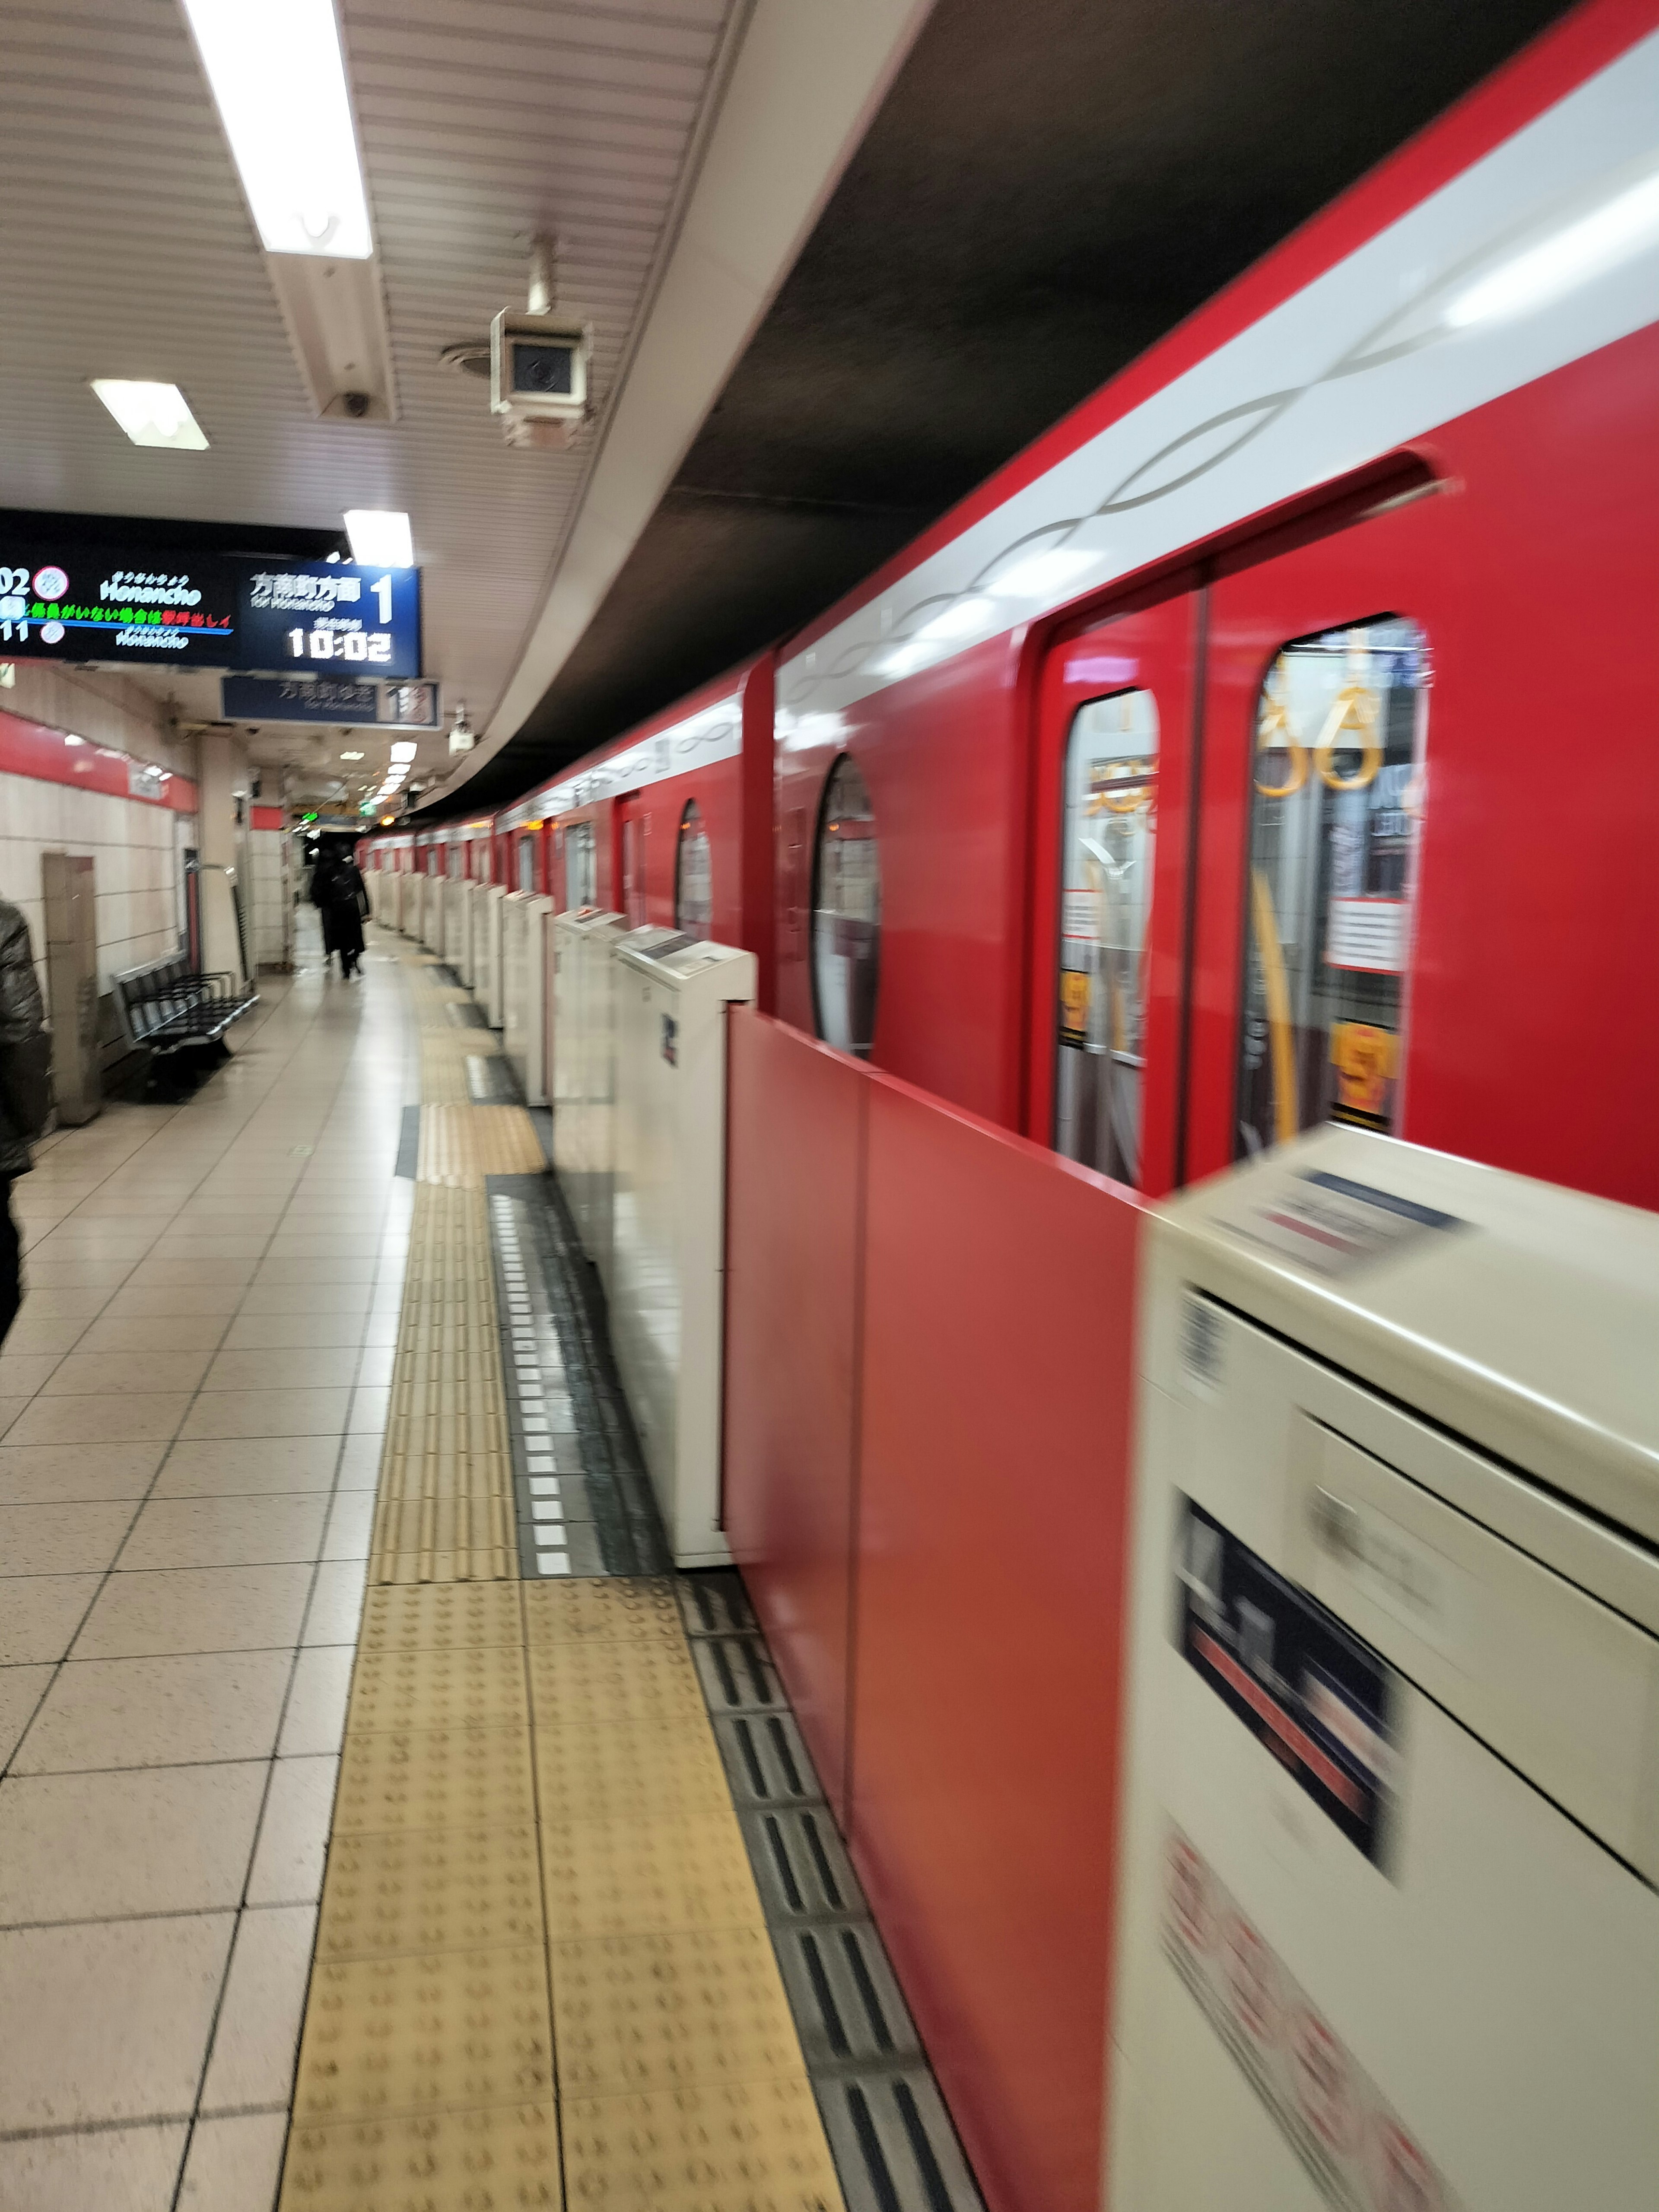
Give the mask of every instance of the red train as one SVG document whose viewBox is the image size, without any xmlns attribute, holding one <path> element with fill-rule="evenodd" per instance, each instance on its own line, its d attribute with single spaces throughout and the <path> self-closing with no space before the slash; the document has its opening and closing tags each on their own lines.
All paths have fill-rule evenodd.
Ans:
<svg viewBox="0 0 1659 2212">
<path fill-rule="evenodd" d="M 1039 1657 L 1024 1679 L 1067 1699 L 1103 1768 L 1114 1755 L 1136 1195 L 1155 1197 L 1328 1115 L 1644 1206 L 1659 1206 L 1659 712 L 1650 666 L 1659 594 L 1659 6 L 1655 0 L 1592 0 L 951 512 L 910 549 L 795 638 L 597 754 L 493 822 L 496 879 L 657 920 L 757 950 L 767 1024 L 746 1024 L 734 1060 L 734 1112 L 764 1096 L 806 1112 L 849 1088 L 796 1032 L 865 1060 L 868 1167 L 847 1168 L 845 1188 L 868 1202 L 856 1264 L 840 1244 L 812 1175 L 840 1190 L 827 1117 L 768 1147 L 762 1120 L 745 1125 L 733 1220 L 759 1237 L 760 1202 L 828 1257 L 795 1281 L 799 1328 L 834 1336 L 838 1366 L 812 1368 L 799 1340 L 744 1370 L 727 1454 L 765 1439 L 777 1465 L 767 1498 L 740 1500 L 784 1669 L 844 1815 L 854 1796 L 852 1713 L 868 1796 L 860 1856 L 959 2118 L 993 2197 L 1033 2212 L 1090 2201 L 1107 1942 L 1110 1786 L 1080 1779 L 1078 1735 L 1033 1727 L 972 1639 L 975 1574 L 944 1542 L 907 1584 L 895 1564 L 916 1515 L 995 1510 L 997 1472 L 982 1434 L 1018 1453 L 1022 1509 L 1056 1516 L 1027 1547 L 1016 1511 L 1000 1526 L 1005 1566 L 1042 1573 L 1062 1534 L 1094 1575 L 1015 1589 L 998 1629 Z M 917 1672 L 907 1717 L 881 1686 L 941 1643 L 950 1681 Z M 1004 1764 L 975 1799 L 937 1747 Z M 984 1951 L 988 1899 L 1026 1932 Z M 1100 1928 L 1068 1947 L 1098 1883 Z M 1048 1820 L 1020 1825 L 1010 1808 L 1034 1792 Z M 959 1838 L 964 1804 L 985 1807 L 982 1829 Z M 1000 1244 L 964 1242 L 982 1211 Z M 407 860 L 455 833 L 417 833 Z"/>
</svg>

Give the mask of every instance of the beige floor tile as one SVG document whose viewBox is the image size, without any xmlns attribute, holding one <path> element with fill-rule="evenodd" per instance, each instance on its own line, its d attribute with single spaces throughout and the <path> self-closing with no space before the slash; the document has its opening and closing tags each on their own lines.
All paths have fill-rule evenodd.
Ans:
<svg viewBox="0 0 1659 2212">
<path fill-rule="evenodd" d="M 261 1262 L 255 1279 L 258 1286 L 371 1286 L 378 1268 L 373 1252 L 359 1255 L 338 1255 L 331 1257 L 269 1256 Z"/>
<path fill-rule="evenodd" d="M 341 1451 L 337 1476 L 337 1487 L 341 1490 L 374 1490 L 377 1486 L 383 1453 L 383 1437 L 378 1434 L 363 1432 L 346 1436 Z"/>
<path fill-rule="evenodd" d="M 62 1247 L 51 1253 L 44 1244 L 38 1253 L 31 1253 L 25 1271 L 30 1290 L 69 1289 L 88 1291 L 101 1289 L 107 1294 L 126 1281 L 138 1262 L 132 1257 L 107 1258 L 93 1255 L 70 1256 Z"/>
<path fill-rule="evenodd" d="M 116 1572 L 107 1579 L 74 1646 L 75 1659 L 145 1656 L 293 1647 L 298 1642 L 313 1571 L 301 1563 Z"/>
<path fill-rule="evenodd" d="M 36 1398 L 5 1433 L 10 1443 L 96 1443 L 171 1438 L 178 1431 L 191 1402 L 188 1391 L 126 1392 Z"/>
<path fill-rule="evenodd" d="M 140 1288 L 217 1285 L 222 1290 L 246 1285 L 252 1278 L 258 1264 L 256 1258 L 204 1257 L 169 1258 L 150 1257 L 138 1263 L 131 1278 L 131 1287 Z"/>
<path fill-rule="evenodd" d="M 109 1298 L 104 1310 L 110 1318 L 172 1318 L 207 1316 L 216 1318 L 222 1326 L 235 1308 L 239 1294 L 235 1288 L 206 1282 L 187 1281 L 173 1285 L 148 1285 L 125 1287 Z"/>
<path fill-rule="evenodd" d="M 273 1765 L 246 1894 L 249 1905 L 314 1904 L 319 1895 L 339 1763 L 337 1755 L 279 1758 Z"/>
<path fill-rule="evenodd" d="M 137 1443 L 0 1445 L 0 1504 L 82 1502 L 118 1499 L 140 1500 L 147 1492 L 167 1447 L 162 1441 Z"/>
<path fill-rule="evenodd" d="M 0 1667 L 54 1662 L 64 1656 L 101 1582 L 101 1575 L 53 1573 L 9 1578 L 0 1589 Z"/>
<path fill-rule="evenodd" d="M 9 2212 L 170 2212 L 188 2130 L 183 2120 L 166 2124 L 101 2130 L 88 2133 L 40 2136 L 0 2142 L 0 2203 Z M 223 2200 L 228 2211 L 237 2203 L 234 2197 Z"/>
<path fill-rule="evenodd" d="M 106 1393 L 167 1393 L 192 1391 L 198 1386 L 213 1355 L 208 1349 L 109 1352 L 82 1349 L 64 1357 L 41 1390 L 44 1396 Z"/>
<path fill-rule="evenodd" d="M 349 1645 L 313 1645 L 301 1650 L 295 1667 L 278 1747 L 279 1755 L 287 1758 L 337 1753 L 343 1735 L 355 1650 Z"/>
<path fill-rule="evenodd" d="M 290 1905 L 246 1911 L 240 1922 L 203 2090 L 201 2109 L 205 2115 L 287 2101 L 290 2094 L 316 1922 L 314 1906 Z"/>
<path fill-rule="evenodd" d="M 302 1641 L 307 1645 L 356 1643 L 360 1625 L 367 1573 L 367 1559 L 326 1561 L 317 1568 Z"/>
<path fill-rule="evenodd" d="M 313 1560 L 319 1556 L 328 1500 L 324 1492 L 204 1498 L 153 1498 L 141 1510 L 122 1556 L 123 1569 L 270 1564 Z M 3 1556 L 3 1528 L 0 1526 L 0 1556 Z"/>
<path fill-rule="evenodd" d="M 25 1267 L 26 1296 L 19 1322 L 30 1320 L 76 1318 L 88 1320 L 101 1312 L 112 1299 L 112 1287 L 35 1282 L 27 1264 Z"/>
<path fill-rule="evenodd" d="M 340 1441 L 337 1436 L 216 1439 L 176 1443 L 169 1452 L 154 1491 L 156 1497 L 213 1497 L 290 1492 L 330 1492 L 333 1486 Z"/>
<path fill-rule="evenodd" d="M 88 1327 L 75 1348 L 83 1353 L 112 1353 L 213 1352 L 226 1331 L 227 1318 L 222 1300 L 217 1310 L 197 1315 L 106 1314 Z"/>
<path fill-rule="evenodd" d="M 376 1494 L 368 1489 L 337 1492 L 330 1514 L 322 1555 L 328 1561 L 363 1559 L 368 1556 Z"/>
<path fill-rule="evenodd" d="M 0 1924 L 36 1923 L 235 1908 L 240 1903 L 252 1856 L 268 1768 L 262 1760 L 240 1764 L 166 1766 L 127 1771 L 12 1776 L 0 1788 Z"/>
<path fill-rule="evenodd" d="M 185 1440 L 339 1434 L 346 1428 L 352 1395 L 348 1389 L 257 1389 L 219 1390 L 198 1395 L 180 1432 Z"/>
<path fill-rule="evenodd" d="M 293 1659 L 289 1651 L 259 1651 L 69 1662 L 61 1668 L 15 1759 L 15 1772 L 40 1773 L 173 1765 L 201 1761 L 261 1759 L 272 1753 Z"/>
<path fill-rule="evenodd" d="M 349 1387 L 356 1382 L 361 1353 L 356 1345 L 295 1348 L 223 1349 L 217 1354 L 201 1384 L 204 1391 L 265 1389 L 299 1390 Z"/>
<path fill-rule="evenodd" d="M 0 1934 L 0 2130 L 58 2128 L 191 2112 L 235 1922 L 227 1912 L 37 1929 Z"/>
<path fill-rule="evenodd" d="M 152 1249 L 156 1259 L 258 1260 L 265 1252 L 270 1238 L 264 1233 L 227 1235 L 169 1233 L 158 1239 Z"/>
<path fill-rule="evenodd" d="M 349 1425 L 349 1431 L 356 1433 L 380 1434 L 384 1431 L 389 1416 L 390 1390 L 385 1387 L 368 1387 L 356 1389 L 353 1393 Z"/>
<path fill-rule="evenodd" d="M 55 1671 L 51 1664 L 0 1666 L 0 1770 L 3 1770 L 30 1722 Z M 4 1857 L 0 1856 L 0 1882 L 4 1879 Z"/>
<path fill-rule="evenodd" d="M 360 1387 L 388 1387 L 392 1382 L 395 1357 L 395 1342 L 364 1347 L 356 1380 Z"/>
<path fill-rule="evenodd" d="M 238 1321 L 258 1315 L 337 1315 L 356 1316 L 359 1322 L 368 1314 L 373 1299 L 373 1285 L 368 1283 L 288 1283 L 264 1281 L 252 1285 L 238 1310 Z"/>
<path fill-rule="evenodd" d="M 365 1324 L 360 1317 L 332 1312 L 252 1312 L 244 1309 L 231 1324 L 224 1340 L 224 1351 L 240 1352 L 354 1350 L 361 1341 Z"/>
<path fill-rule="evenodd" d="M 0 1505 L 0 1577 L 70 1575 L 107 1569 L 133 1520 L 134 1508 L 130 1501 L 100 1503 Z M 8 1606 L 0 1603 L 0 1623 L 3 1620 Z"/>
<path fill-rule="evenodd" d="M 184 2176 L 177 2198 L 178 2212 L 270 2212 L 276 2200 L 288 2127 L 287 2109 L 277 2112 L 198 2119 L 191 2134 Z"/>
<path fill-rule="evenodd" d="M 8 1352 L 0 1354 L 0 1398 L 27 1397 L 40 1389 L 59 1362 L 59 1356 Z"/>
<path fill-rule="evenodd" d="M 0 1436 L 8 1433 L 33 1401 L 28 1395 L 0 1395 Z"/>
<path fill-rule="evenodd" d="M 84 1318 L 71 1316 L 55 1317 L 23 1311 L 5 1340 L 8 1354 L 62 1356 L 83 1340 L 89 1324 Z"/>
</svg>

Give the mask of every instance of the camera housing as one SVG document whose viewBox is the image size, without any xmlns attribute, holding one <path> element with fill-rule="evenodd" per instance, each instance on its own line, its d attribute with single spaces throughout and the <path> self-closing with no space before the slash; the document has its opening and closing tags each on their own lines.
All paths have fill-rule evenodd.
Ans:
<svg viewBox="0 0 1659 2212">
<path fill-rule="evenodd" d="M 556 448 L 567 447 L 587 414 L 587 375 L 592 342 L 591 329 L 557 315 L 504 309 L 495 317 L 490 330 L 490 402 L 492 412 L 503 418 L 507 443 Z"/>
</svg>

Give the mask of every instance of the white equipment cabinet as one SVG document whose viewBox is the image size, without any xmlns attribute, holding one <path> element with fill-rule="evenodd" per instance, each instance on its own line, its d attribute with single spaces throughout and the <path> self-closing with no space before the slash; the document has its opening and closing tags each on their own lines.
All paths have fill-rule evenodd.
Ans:
<svg viewBox="0 0 1659 2212">
<path fill-rule="evenodd" d="M 724 1563 L 731 1555 L 720 1526 L 720 1451 L 723 1328 L 726 1010 L 730 1002 L 753 1000 L 757 968 L 752 954 L 718 945 L 677 940 L 652 948 L 625 940 L 617 947 L 617 1099 L 609 1310 L 612 1341 L 676 1564 L 685 1568 Z"/>
<path fill-rule="evenodd" d="M 507 895 L 503 885 L 483 886 L 474 922 L 474 997 L 483 1008 L 488 1024 L 493 1030 L 501 1027 L 501 1011 L 502 905 Z"/>
<path fill-rule="evenodd" d="M 386 875 L 383 904 L 382 919 L 392 927 L 401 933 L 404 926 L 404 896 L 409 878 L 401 870 L 394 869 Z"/>
<path fill-rule="evenodd" d="M 441 949 L 443 959 L 459 975 L 464 957 L 467 886 L 465 879 L 451 878 L 446 882 L 443 896 L 443 941 Z"/>
<path fill-rule="evenodd" d="M 544 917 L 552 911 L 552 901 L 535 893 L 513 892 L 501 902 L 502 958 L 502 1048 L 527 1106 L 538 1107 L 547 1103 L 543 1081 L 544 963 L 545 939 Z"/>
<path fill-rule="evenodd" d="M 1653 2212 L 1659 2156 L 1659 1218 L 1358 1132 L 1328 1128 L 1170 1201 L 1152 1221 L 1145 1305 L 1109 2203 L 1121 2212 Z"/>
<path fill-rule="evenodd" d="M 606 909 L 577 908 L 555 917 L 553 927 L 555 966 L 554 1163 L 584 1250 L 595 1265 L 601 1265 L 601 1247 L 608 1256 L 610 1152 L 608 1122 L 611 1076 L 610 948 L 627 931 L 623 916 Z"/>
</svg>

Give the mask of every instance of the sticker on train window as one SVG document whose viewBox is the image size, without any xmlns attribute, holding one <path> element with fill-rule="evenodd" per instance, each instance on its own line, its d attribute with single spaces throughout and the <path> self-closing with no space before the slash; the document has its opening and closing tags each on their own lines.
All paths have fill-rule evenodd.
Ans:
<svg viewBox="0 0 1659 2212">
<path fill-rule="evenodd" d="M 1389 615 L 1286 644 L 1268 669 L 1258 701 L 1250 808 L 1243 988 L 1237 1079 L 1235 1155 L 1248 1158 L 1327 1119 L 1389 1133 L 1398 1127 L 1404 1017 L 1418 848 L 1425 791 L 1424 764 L 1429 665 L 1425 635 L 1413 622 Z"/>
</svg>

